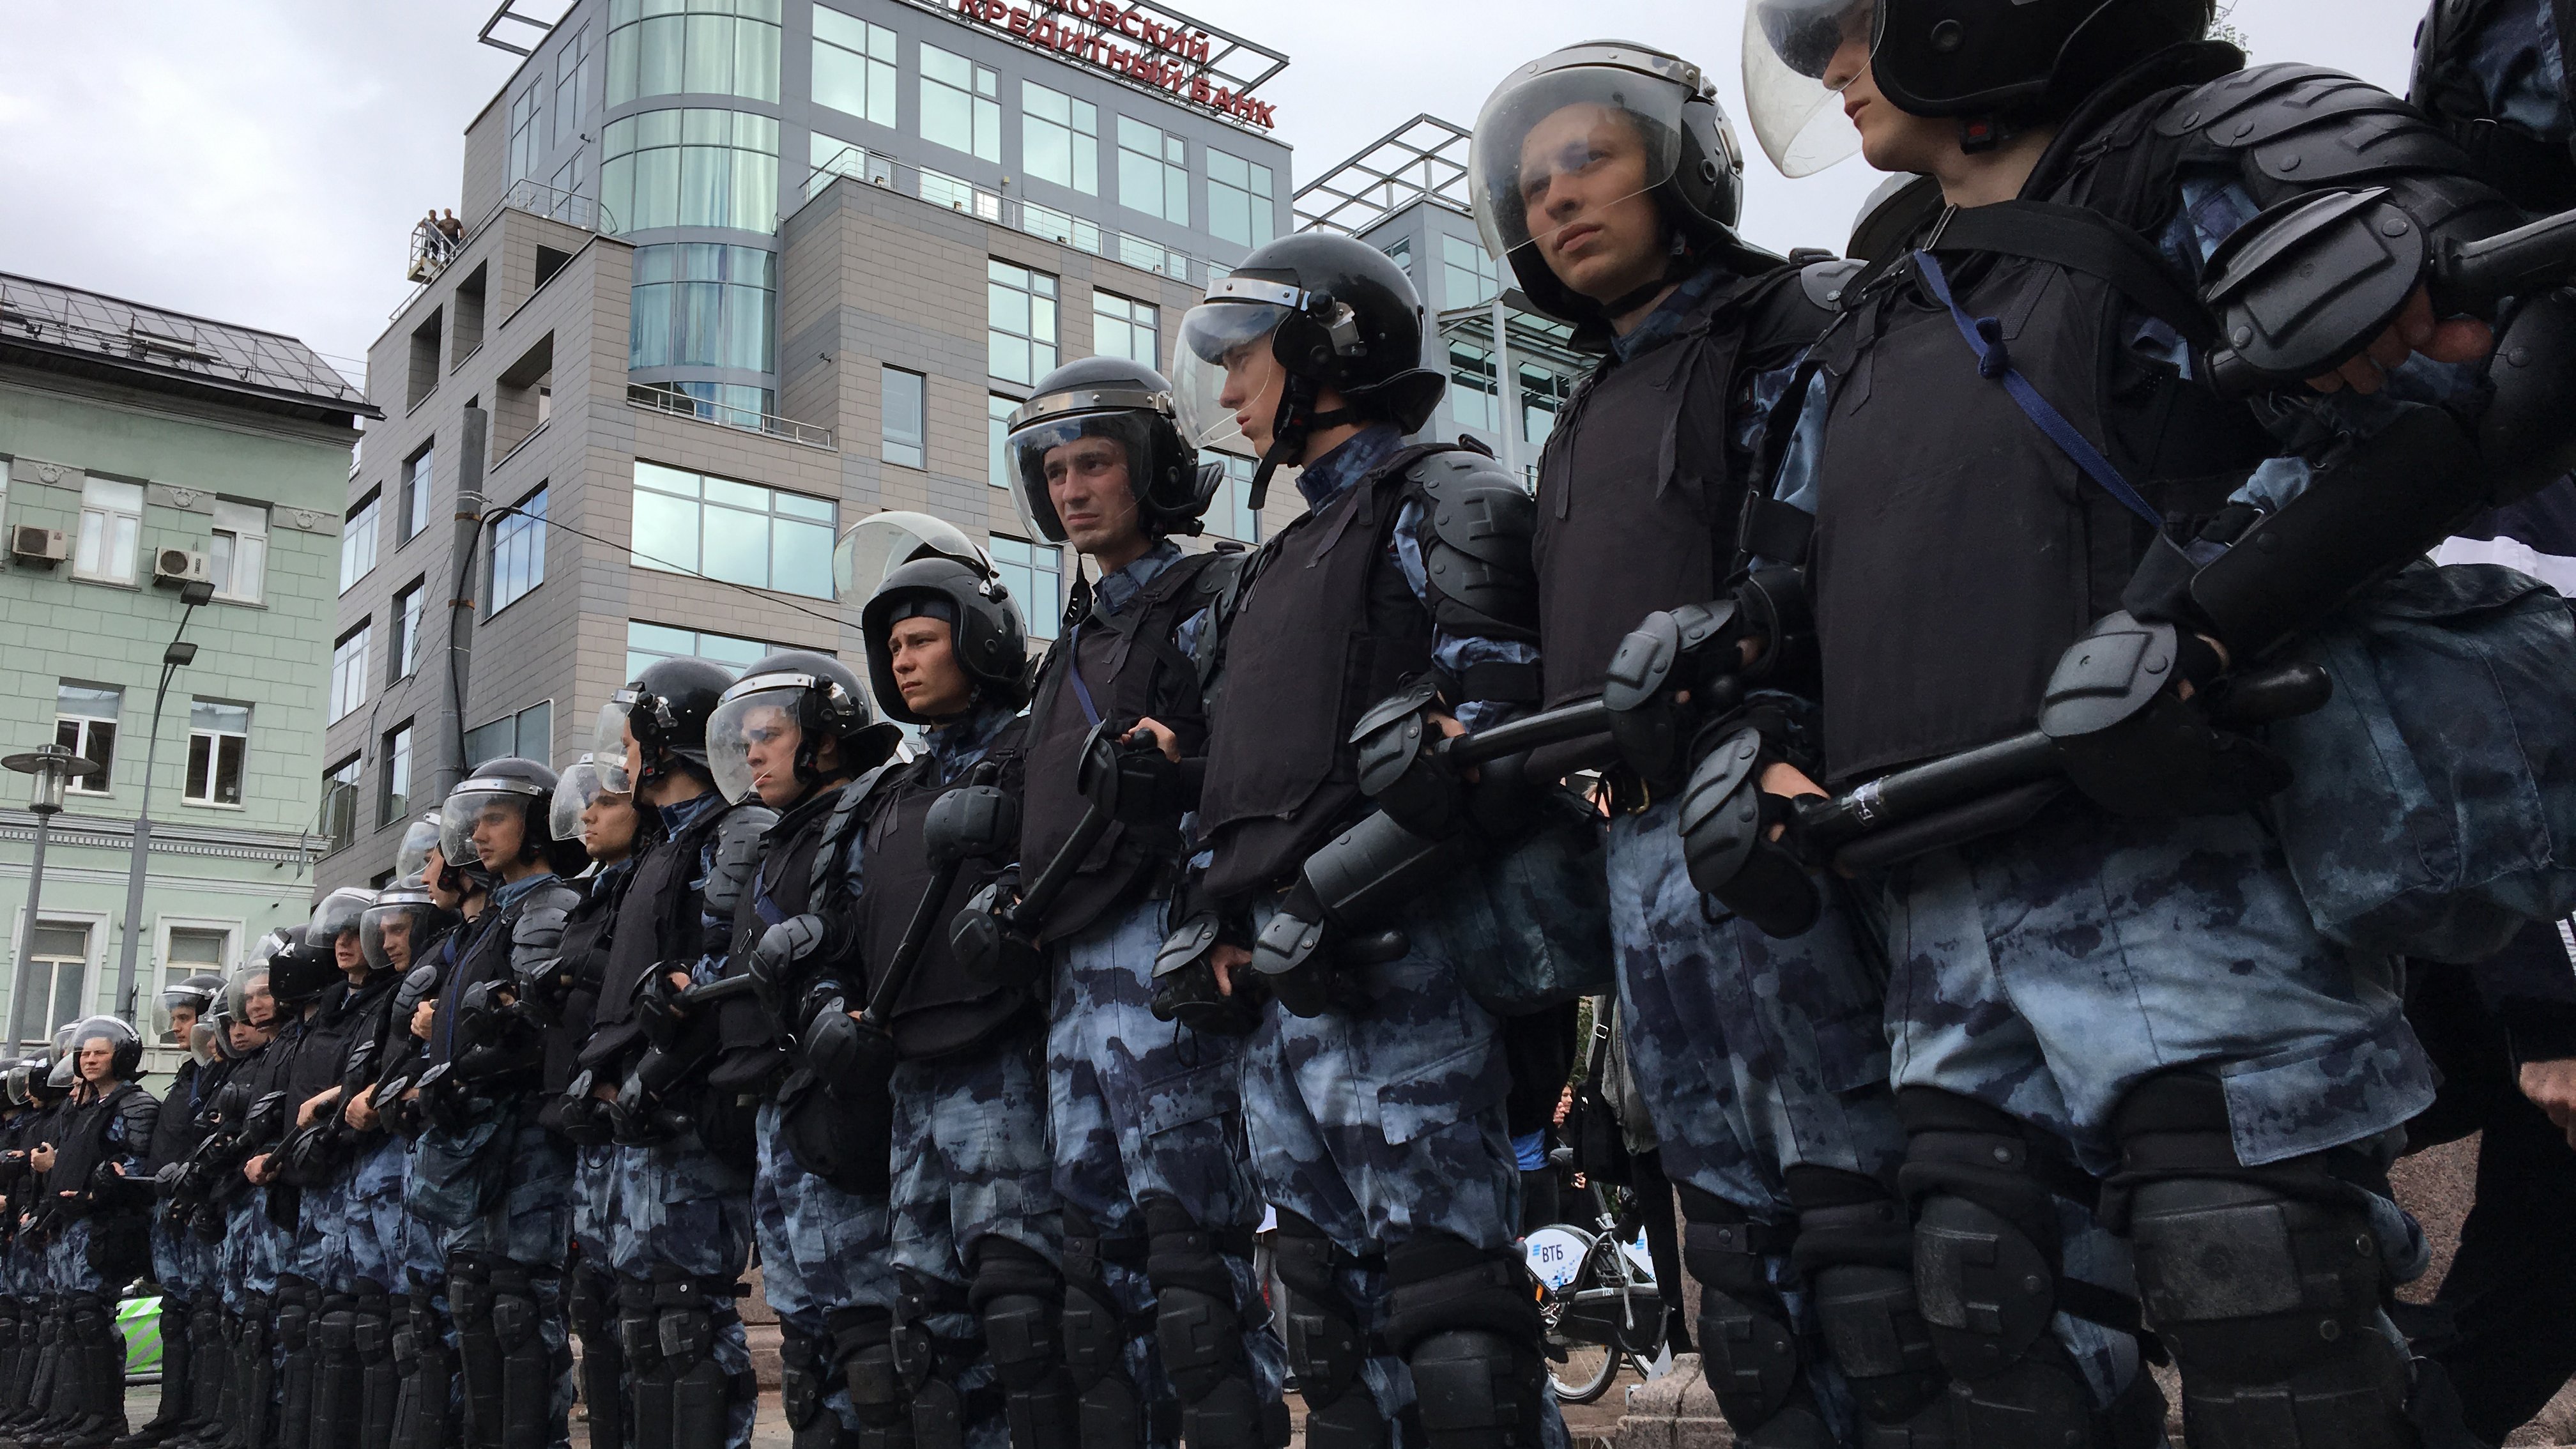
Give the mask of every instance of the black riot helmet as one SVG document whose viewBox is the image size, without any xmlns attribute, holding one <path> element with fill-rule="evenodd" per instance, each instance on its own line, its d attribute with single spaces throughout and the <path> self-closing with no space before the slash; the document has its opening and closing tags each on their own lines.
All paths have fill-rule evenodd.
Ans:
<svg viewBox="0 0 2576 1449">
<path fill-rule="evenodd" d="M 876 719 L 856 673 L 832 657 L 815 652 L 790 650 L 772 654 L 752 665 L 720 698 L 706 729 L 707 754 L 715 788 L 730 803 L 741 803 L 754 794 L 754 773 L 748 751 L 782 718 L 797 724 L 801 741 L 793 762 L 799 799 L 824 780 L 816 765 L 819 742 L 827 737 L 839 741 L 842 768 L 853 776 L 889 758 L 901 738 L 898 728 Z"/>
<path fill-rule="evenodd" d="M 154 1029 L 156 1037 L 175 1035 L 174 1014 L 183 1010 L 190 1012 L 196 1021 L 203 1021 L 224 988 L 223 977 L 213 973 L 197 973 L 164 987 L 155 1004 Z"/>
<path fill-rule="evenodd" d="M 711 781 L 706 744 L 709 719 L 735 676 L 723 667 L 700 658 L 677 658 L 657 661 L 611 697 L 598 716 L 591 751 L 595 763 L 604 772 L 615 769 L 615 777 L 604 777 L 605 788 L 622 793 L 643 789 L 674 770 L 687 770 Z M 631 729 L 639 748 L 640 778 L 622 783 L 627 753 L 623 735 Z"/>
<path fill-rule="evenodd" d="M 1471 148 L 1470 172 L 1476 218 L 1488 252 L 1509 263 L 1523 293 L 1547 314 L 1579 324 L 1625 308 L 1585 298 L 1565 286 L 1548 266 L 1537 242 L 1582 218 L 1583 212 L 1543 216 L 1535 232 L 1529 214 L 1533 200 L 1544 195 L 1549 178 L 1604 164 L 1628 147 L 1637 150 L 1634 188 L 1608 200 L 1650 194 L 1672 236 L 1675 272 L 1687 272 L 1712 255 L 1758 271 L 1780 260 L 1745 244 L 1736 233 L 1742 202 L 1742 151 L 1712 84 L 1699 66 L 1652 46 L 1600 39 L 1559 49 L 1517 68 L 1490 95 L 1479 115 Z"/>
<path fill-rule="evenodd" d="M 307 925 L 293 925 L 269 932 L 252 951 L 246 961 L 266 969 L 267 988 L 282 1015 L 299 1009 L 317 999 L 332 983 L 345 979 L 337 964 L 331 939 L 314 940 Z"/>
<path fill-rule="evenodd" d="M 541 763 L 516 756 L 487 761 L 451 790 L 441 807 L 441 854 L 454 864 L 480 861 L 472 839 L 474 827 L 490 811 L 515 809 L 521 812 L 522 830 L 519 858 L 524 861 L 541 861 L 558 874 L 575 875 L 587 865 L 579 841 L 554 840 L 551 822 L 552 797 L 558 781 L 555 772 Z"/>
<path fill-rule="evenodd" d="M 1409 434 L 1428 421 L 1447 383 L 1444 374 L 1421 367 L 1426 326 L 1423 303 L 1402 268 L 1378 249 L 1353 237 L 1306 231 L 1264 244 L 1207 289 L 1205 300 L 1183 316 L 1177 360 L 1177 402 L 1185 436 L 1196 446 L 1250 451 L 1228 408 L 1219 401 L 1225 382 L 1225 359 L 1239 349 L 1264 342 L 1285 370 L 1286 382 L 1272 406 L 1272 444 L 1261 459 L 1250 488 L 1250 506 L 1259 509 L 1276 468 L 1297 461 L 1312 430 L 1365 421 L 1388 421 Z M 1325 387 L 1342 394 L 1349 407 L 1334 414 L 1318 413 L 1318 396 Z"/>
<path fill-rule="evenodd" d="M 133 1082 L 141 1076 L 143 1045 L 141 1037 L 133 1026 L 114 1016 L 98 1014 L 73 1024 L 72 1051 L 75 1057 L 91 1043 L 103 1041 L 111 1047 L 110 1073 L 118 1082 Z"/>
<path fill-rule="evenodd" d="M 894 676 L 889 631 L 897 622 L 914 617 L 937 617 L 950 625 L 954 656 L 973 690 L 971 708 L 1016 709 L 1027 702 L 1029 666 L 1022 618 L 1006 587 L 988 570 L 945 555 L 917 558 L 892 570 L 861 610 L 861 625 L 872 685 L 885 714 L 903 722 L 928 725 L 940 722 L 906 708 Z"/>
<path fill-rule="evenodd" d="M 372 971 L 407 971 L 422 961 L 439 937 L 452 928 L 457 915 L 439 906 L 425 886 L 396 884 L 380 892 L 360 920 L 361 945 Z M 386 941 L 389 929 L 402 945 L 404 958 L 397 962 Z"/>
<path fill-rule="evenodd" d="M 1856 149 L 1857 139 L 1824 88 L 1828 63 L 1847 38 L 1867 32 L 1873 83 L 1889 102 L 1916 116 L 1960 118 L 1962 147 L 1981 150 L 2015 129 L 2061 116 L 2121 72 L 2159 50 L 2205 37 L 2213 12 L 2211 0 L 1750 0 L 1744 46 L 1745 83 L 1754 129 L 1769 155 L 1790 175 L 1804 175 Z M 1792 158 L 1834 136 L 1834 153 L 1822 163 L 1792 170 Z"/>
<path fill-rule="evenodd" d="M 1005 446 L 1017 504 L 1031 531 L 1052 543 L 1068 540 L 1048 488 L 1048 455 L 1083 439 L 1102 438 L 1122 450 L 1140 526 L 1149 537 L 1200 534 L 1202 518 L 1222 477 L 1222 467 L 1201 468 L 1195 448 L 1180 433 L 1173 385 L 1149 366 L 1115 356 L 1096 356 L 1066 364 L 1040 379 L 1033 397 L 1010 415 Z"/>
</svg>

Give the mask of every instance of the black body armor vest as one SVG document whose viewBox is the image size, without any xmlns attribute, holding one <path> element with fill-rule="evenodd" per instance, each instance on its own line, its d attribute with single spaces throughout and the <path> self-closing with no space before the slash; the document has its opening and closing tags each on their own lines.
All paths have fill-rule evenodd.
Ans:
<svg viewBox="0 0 2576 1449">
<path fill-rule="evenodd" d="M 1431 619 L 1389 554 L 1415 462 L 1456 445 L 1407 447 L 1326 504 L 1294 520 L 1250 562 L 1225 643 L 1225 677 L 1213 718 L 1197 830 L 1215 852 L 1203 886 L 1215 898 L 1242 898 L 1285 885 L 1312 851 L 1366 811 L 1349 737 L 1361 713 L 1431 667 Z"/>
<path fill-rule="evenodd" d="M 895 1001 L 886 1021 L 898 1052 L 907 1059 L 927 1059 L 966 1050 L 1035 1015 L 1042 1002 L 1042 986 L 1034 977 L 993 981 L 970 978 L 949 948 L 947 925 L 975 893 L 1001 873 L 986 862 L 970 861 L 960 870 L 946 900 L 933 915 L 934 927 L 907 985 Z M 882 774 L 867 803 L 858 934 L 871 996 L 935 877 L 923 844 L 923 824 L 933 802 L 953 785 L 938 781 L 939 762 L 926 757 Z M 994 740 L 987 758 L 1003 758 L 1018 746 L 1017 723 Z"/>
<path fill-rule="evenodd" d="M 290 1113 L 321 1092 L 343 1084 L 352 1051 L 361 1041 L 381 1045 L 398 979 L 389 971 L 373 971 L 365 984 L 353 990 L 345 980 L 325 990 L 317 1013 L 307 1021 L 286 1081 Z"/>
<path fill-rule="evenodd" d="M 560 1013 L 559 1029 L 548 1033 L 542 1086 L 549 1094 L 563 1093 L 578 1070 L 577 1055 L 596 1027 L 597 1006 L 610 962 L 613 926 L 636 873 L 633 868 L 593 876 L 581 905 L 568 915 L 559 956 L 572 977 Z"/>
<path fill-rule="evenodd" d="M 610 932 L 607 962 L 593 1006 L 594 1030 L 581 1058 L 592 1063 L 608 1063 L 642 1042 L 642 1031 L 632 1020 L 636 987 L 655 966 L 676 962 L 684 970 L 706 952 L 700 894 L 689 887 L 698 874 L 702 852 L 714 839 L 730 807 L 719 801 L 672 837 L 655 842 L 634 867 Z"/>
<path fill-rule="evenodd" d="M 1190 616 L 1211 605 L 1213 595 L 1200 583 L 1219 556 L 1199 553 L 1176 560 L 1154 576 L 1120 614 L 1110 618 L 1096 612 L 1046 656 L 1027 727 L 1020 856 L 1024 885 L 1050 862 L 1073 834 L 1089 807 L 1076 788 L 1081 745 L 1095 724 L 1071 678 L 1077 670 L 1099 715 L 1123 727 L 1149 716 L 1174 729 L 1183 758 L 1200 755 L 1207 741 L 1204 708 L 1195 662 L 1179 650 L 1173 636 Z M 1178 817 L 1146 828 L 1115 821 L 1085 858 L 1080 872 L 1057 899 L 1039 933 L 1042 941 L 1055 941 L 1082 931 L 1111 910 L 1161 886 L 1176 862 L 1181 842 Z"/>
<path fill-rule="evenodd" d="M 452 1062 L 457 1054 L 475 1044 L 458 1040 L 457 1018 L 464 992 L 485 981 L 515 981 L 513 962 L 517 924 L 526 911 L 543 904 L 569 913 L 580 905 L 581 893 L 553 878 L 504 909 L 487 909 L 482 919 L 464 929 L 473 934 L 457 954 L 456 962 L 442 986 L 426 1059 L 430 1065 Z M 521 1085 L 533 1087 L 536 1069 L 523 1073 L 529 1080 Z M 523 1074 L 515 1069 L 510 1074 L 513 1080 Z"/>
<path fill-rule="evenodd" d="M 99 1101 L 68 1110 L 55 1140 L 55 1165 L 49 1175 L 48 1198 L 66 1190 L 80 1194 L 78 1201 L 64 1205 L 75 1215 L 85 1214 L 93 1209 L 92 1195 L 99 1170 L 111 1157 L 107 1133 L 112 1122 L 124 1120 L 127 1153 L 141 1158 L 158 1116 L 158 1103 L 136 1083 L 121 1083 Z"/>
<path fill-rule="evenodd" d="M 196 1099 L 196 1086 L 209 1075 L 197 1060 L 192 1058 L 183 1062 L 159 1104 L 150 1140 L 148 1163 L 154 1170 L 171 1163 L 183 1161 L 192 1154 L 206 1134 L 196 1121 L 205 1104 Z"/>
<path fill-rule="evenodd" d="M 2046 682 L 2066 648 L 2119 600 L 2152 537 L 2146 525 L 2085 474 L 1980 369 L 1950 313 L 1931 297 L 1908 259 L 1870 282 L 1816 351 L 1831 379 L 1810 584 L 1823 660 L 1826 758 L 1838 784 L 2029 730 Z M 2183 174 L 2236 180 L 2265 208 L 2307 190 L 2363 186 L 2438 172 L 2449 149 L 2399 102 L 2347 77 L 2287 65 L 2231 75 L 2242 59 L 2226 46 L 2182 45 L 2140 65 L 2084 105 L 2049 146 L 2022 197 L 2085 208 L 2152 239 L 2174 218 Z M 2014 256 L 1944 250 L 1953 294 L 1971 317 L 1997 319 L 2012 363 L 2167 520 L 2169 533 L 2187 538 L 2262 461 L 2286 450 L 2258 425 L 2255 403 L 2227 400 L 2133 348 L 2128 326 L 2145 310 L 2094 273 Z M 2420 193 L 2454 208 L 2479 205 L 2480 187 L 2451 196 L 2436 174 Z"/>
<path fill-rule="evenodd" d="M 788 809 L 768 832 L 755 876 L 736 904 L 731 949 L 722 972 L 727 978 L 748 973 L 751 954 L 769 928 L 810 910 L 814 860 L 824 843 L 841 788 L 818 791 Z M 790 1064 L 785 1025 L 754 996 L 732 998 L 718 1005 L 717 1022 L 725 1063 L 717 1070 L 728 1083 L 760 1080 L 772 1086 Z M 782 1005 L 791 1010 L 799 1003 L 793 995 Z"/>
<path fill-rule="evenodd" d="M 1835 315 L 1807 299 L 1796 268 L 1718 284 L 1670 339 L 1630 361 L 1607 360 L 1576 390 L 1547 441 L 1539 466 L 1534 554 L 1540 581 L 1541 666 L 1546 707 L 1599 693 L 1608 664 L 1622 639 L 1651 613 L 1714 599 L 1731 570 L 1746 481 L 1730 458 L 1729 435 L 1741 376 L 1787 366 L 1825 329 Z"/>
</svg>

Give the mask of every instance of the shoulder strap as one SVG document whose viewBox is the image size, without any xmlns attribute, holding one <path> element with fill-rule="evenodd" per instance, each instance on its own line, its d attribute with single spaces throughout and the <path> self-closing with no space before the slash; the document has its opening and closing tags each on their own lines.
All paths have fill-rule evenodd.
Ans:
<svg viewBox="0 0 2576 1449">
<path fill-rule="evenodd" d="M 2104 280 L 2129 301 L 2167 324 L 2193 346 L 2206 349 L 2218 340 L 2215 320 L 2194 292 L 2175 278 L 2167 262 L 2141 233 L 2087 208 L 2019 199 L 1953 211 L 1937 225 L 1925 250 L 1936 253 L 1984 252 L 2045 262 Z"/>
</svg>

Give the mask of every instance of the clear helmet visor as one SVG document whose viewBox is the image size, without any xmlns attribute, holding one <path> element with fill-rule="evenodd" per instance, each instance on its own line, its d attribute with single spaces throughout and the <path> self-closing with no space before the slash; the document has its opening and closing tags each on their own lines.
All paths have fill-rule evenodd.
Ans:
<svg viewBox="0 0 2576 1449">
<path fill-rule="evenodd" d="M 604 787 L 623 794 L 632 788 L 627 774 L 629 727 L 632 705 L 631 692 L 621 690 L 601 710 L 596 720 L 588 754 L 583 761 L 604 772 L 611 772 L 618 783 Z M 557 803 L 560 809 L 561 787 L 559 782 Z"/>
<path fill-rule="evenodd" d="M 1273 354 L 1269 339 L 1292 313 L 1284 304 L 1220 299 L 1195 305 L 1182 318 L 1173 379 L 1177 428 L 1193 447 L 1219 449 L 1247 456 L 1259 454 L 1237 421 L 1238 413 L 1267 420 L 1275 416 L 1288 375 Z"/>
<path fill-rule="evenodd" d="M 1150 421 L 1133 411 L 1107 411 L 1043 419 L 1014 430 L 1006 437 L 1006 458 L 1014 483 L 1014 498 L 1024 523 L 1035 535 L 1057 544 L 1069 540 L 1063 515 L 1069 509 L 1092 520 L 1092 529 L 1116 527 L 1121 519 L 1133 520 L 1139 515 L 1138 492 L 1147 479 L 1152 455 Z"/>
<path fill-rule="evenodd" d="M 918 559 L 937 556 L 956 559 L 988 577 L 992 571 L 989 556 L 962 531 L 944 520 L 919 512 L 891 510 L 870 515 L 846 530 L 834 548 L 835 598 L 845 604 L 865 604 L 892 571 Z"/>
<path fill-rule="evenodd" d="M 225 1013 L 231 1022 L 264 1029 L 274 1024 L 275 1004 L 269 990 L 269 969 L 263 962 L 255 965 L 247 965 L 233 973 L 226 986 Z"/>
<path fill-rule="evenodd" d="M 184 1023 L 191 1024 L 204 1018 L 212 1004 L 214 993 L 201 988 L 181 986 L 162 991 L 154 1005 L 151 1026 L 156 1037 L 167 1044 L 181 1041 Z"/>
<path fill-rule="evenodd" d="M 1546 244 L 1571 227 L 1599 220 L 1609 209 L 1669 182 L 1683 153 L 1682 110 L 1689 93 L 1669 79 L 1617 66 L 1587 65 L 1512 76 L 1488 98 L 1474 129 L 1470 159 L 1474 209 L 1485 247 L 1496 258 L 1538 244 L 1544 265 L 1558 265 Z"/>
<path fill-rule="evenodd" d="M 217 1028 L 211 1022 L 199 1021 L 190 1028 L 186 1041 L 186 1049 L 200 1067 L 211 1066 L 219 1057 Z"/>
<path fill-rule="evenodd" d="M 341 937 L 358 932 L 361 915 L 375 902 L 374 893 L 354 888 L 343 887 L 328 893 L 317 905 L 308 925 L 305 938 L 307 944 L 317 949 L 332 949 Z"/>
<path fill-rule="evenodd" d="M 614 761 L 603 768 L 595 754 L 586 754 L 559 778 L 550 806 L 549 827 L 551 837 L 558 841 L 585 840 L 585 816 L 603 796 L 624 797 L 631 795 L 631 784 L 622 766 Z"/>
<path fill-rule="evenodd" d="M 516 856 L 508 842 L 518 838 L 518 852 L 543 844 L 524 838 L 532 795 L 513 790 L 470 790 L 461 787 L 450 794 L 441 806 L 440 850 L 447 862 L 461 867 L 506 862 Z M 477 836 L 490 843 L 494 853 L 492 863 L 483 862 Z"/>
<path fill-rule="evenodd" d="M 360 944 L 372 971 L 405 973 L 411 965 L 436 907 L 424 901 L 406 900 L 376 904 L 365 912 L 360 923 Z"/>
<path fill-rule="evenodd" d="M 439 844 L 440 818 L 436 811 L 408 824 L 398 846 L 394 869 L 394 885 L 399 886 L 416 886 L 425 882 L 428 853 Z"/>
<path fill-rule="evenodd" d="M 76 1059 L 67 1053 L 54 1063 L 48 1075 L 48 1085 L 56 1091 L 68 1092 L 76 1081 Z"/>
<path fill-rule="evenodd" d="M 1765 154 L 1786 177 L 1804 177 L 1831 167 L 1860 150 L 1860 135 L 1843 111 L 1840 89 L 1855 77 L 1836 68 L 1835 58 L 1849 42 L 1870 46 L 1875 15 L 1875 0 L 1751 0 L 1746 9 L 1742 61 L 1748 120 Z"/>
<path fill-rule="evenodd" d="M 73 1036 L 74 1053 L 93 1043 L 103 1042 L 112 1049 L 128 1045 L 140 1046 L 140 1036 L 131 1025 L 114 1016 L 100 1015 L 86 1018 L 75 1024 Z"/>
<path fill-rule="evenodd" d="M 806 689 L 802 686 L 753 689 L 739 695 L 728 693 L 710 717 L 707 734 L 708 763 L 717 790 L 729 803 L 739 803 L 752 796 L 763 782 L 795 779 L 796 758 L 803 742 L 798 710 Z"/>
</svg>

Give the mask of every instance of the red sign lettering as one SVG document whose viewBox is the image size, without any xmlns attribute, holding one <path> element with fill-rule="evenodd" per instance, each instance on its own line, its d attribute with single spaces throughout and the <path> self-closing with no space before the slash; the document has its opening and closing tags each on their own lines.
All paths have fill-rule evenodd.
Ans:
<svg viewBox="0 0 2576 1449">
<path fill-rule="evenodd" d="M 1205 69 L 1210 62 L 1212 41 L 1208 34 L 1162 23 L 1142 13 L 1142 6 L 1123 7 L 1114 0 L 1031 0 L 1030 9 L 1001 0 L 956 0 L 957 11 L 1030 43 L 1126 75 L 1145 84 L 1161 88 L 1200 107 L 1268 129 L 1276 129 L 1275 107 L 1208 81 Z M 1111 34 L 1133 38 L 1175 58 L 1169 65 L 1149 51 L 1130 50 L 1105 38 Z"/>
</svg>

